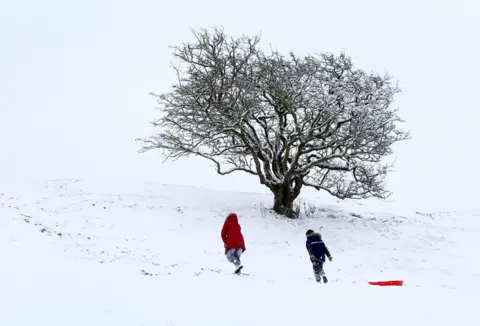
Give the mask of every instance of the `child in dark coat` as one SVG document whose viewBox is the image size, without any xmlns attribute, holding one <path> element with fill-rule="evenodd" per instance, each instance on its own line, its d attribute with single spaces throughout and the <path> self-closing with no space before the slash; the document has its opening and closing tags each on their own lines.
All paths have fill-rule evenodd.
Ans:
<svg viewBox="0 0 480 326">
<path fill-rule="evenodd" d="M 323 283 L 327 283 L 328 281 L 324 271 L 323 266 L 325 262 L 325 256 L 327 256 L 330 261 L 332 261 L 332 257 L 327 247 L 323 241 L 320 234 L 309 229 L 306 233 L 307 240 L 306 241 L 306 247 L 310 257 L 313 267 L 315 279 L 319 284 L 323 278 Z"/>
<path fill-rule="evenodd" d="M 221 236 L 224 243 L 225 251 L 228 261 L 235 265 L 235 273 L 239 274 L 243 266 L 241 262 L 240 257 L 246 249 L 244 240 L 240 225 L 238 222 L 238 216 L 234 213 L 230 213 L 227 217 L 221 231 Z"/>
</svg>

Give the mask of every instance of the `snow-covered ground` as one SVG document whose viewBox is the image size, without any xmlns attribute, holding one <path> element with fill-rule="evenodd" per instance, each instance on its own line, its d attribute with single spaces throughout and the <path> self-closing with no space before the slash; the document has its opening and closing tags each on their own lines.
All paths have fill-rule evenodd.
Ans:
<svg viewBox="0 0 480 326">
<path fill-rule="evenodd" d="M 480 273 L 478 260 L 480 225 L 480 214 L 453 212 L 449 213 L 389 212 L 388 208 L 365 207 L 351 202 L 338 203 L 332 199 L 305 198 L 305 202 L 318 206 L 314 215 L 293 221 L 274 216 L 265 207 L 270 207 L 271 197 L 266 194 L 225 192 L 182 186 L 136 183 L 95 183 L 72 180 L 57 180 L 42 184 L 0 190 L 0 326 L 25 325 L 114 325 L 118 326 L 149 325 L 279 325 L 307 325 L 316 324 L 339 325 L 480 325 L 480 317 L 475 309 L 480 305 Z M 225 258 L 220 233 L 226 214 L 233 211 L 238 214 L 247 245 L 243 259 L 245 275 L 237 276 Z M 305 231 L 309 228 L 320 230 L 334 257 L 333 262 L 325 265 L 330 284 L 315 284 L 305 245 Z M 373 287 L 367 281 L 405 279 L 404 287 Z"/>
</svg>

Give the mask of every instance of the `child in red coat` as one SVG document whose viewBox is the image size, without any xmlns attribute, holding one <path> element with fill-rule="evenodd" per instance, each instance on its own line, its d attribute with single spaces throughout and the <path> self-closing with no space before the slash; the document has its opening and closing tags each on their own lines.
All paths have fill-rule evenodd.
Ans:
<svg viewBox="0 0 480 326">
<path fill-rule="evenodd" d="M 235 273 L 239 274 L 243 266 L 240 259 L 241 254 L 246 250 L 243 236 L 241 231 L 241 227 L 238 222 L 238 216 L 234 213 L 230 213 L 227 217 L 224 224 L 221 232 L 221 236 L 224 243 L 225 251 L 228 261 L 235 265 Z"/>
</svg>

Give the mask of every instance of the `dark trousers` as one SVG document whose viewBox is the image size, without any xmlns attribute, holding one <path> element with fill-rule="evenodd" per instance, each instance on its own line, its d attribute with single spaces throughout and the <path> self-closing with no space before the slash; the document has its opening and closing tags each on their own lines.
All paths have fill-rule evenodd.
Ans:
<svg viewBox="0 0 480 326">
<path fill-rule="evenodd" d="M 313 268 L 315 279 L 317 282 L 321 282 L 323 276 L 324 277 L 325 277 L 325 273 L 323 268 L 324 262 L 320 261 L 312 261 Z"/>
</svg>

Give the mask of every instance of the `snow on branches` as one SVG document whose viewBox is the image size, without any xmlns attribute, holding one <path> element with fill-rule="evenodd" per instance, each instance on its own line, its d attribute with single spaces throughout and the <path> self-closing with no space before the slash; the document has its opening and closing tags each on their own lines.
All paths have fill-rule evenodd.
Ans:
<svg viewBox="0 0 480 326">
<path fill-rule="evenodd" d="M 286 56 L 276 51 L 265 53 L 259 47 L 260 38 L 244 36 L 236 39 L 227 37 L 221 28 L 194 30 L 195 42 L 174 46 L 174 56 L 184 68 L 176 67 L 178 79 L 171 92 L 155 95 L 164 114 L 152 123 L 161 130 L 151 138 L 142 140 L 142 152 L 154 149 L 162 149 L 168 158 L 176 159 L 183 156 L 194 155 L 203 157 L 213 162 L 219 174 L 225 175 L 239 170 L 254 175 L 275 194 L 275 211 L 288 214 L 303 185 L 326 191 L 339 198 L 365 198 L 373 196 L 385 199 L 389 195 L 383 184 L 389 168 L 381 159 L 392 153 L 391 144 L 409 138 L 409 134 L 396 127 L 402 121 L 391 107 L 394 97 L 400 90 L 389 75 L 370 74 L 354 68 L 351 59 L 343 55 L 323 54 L 300 57 L 292 53 Z"/>
</svg>

